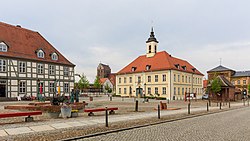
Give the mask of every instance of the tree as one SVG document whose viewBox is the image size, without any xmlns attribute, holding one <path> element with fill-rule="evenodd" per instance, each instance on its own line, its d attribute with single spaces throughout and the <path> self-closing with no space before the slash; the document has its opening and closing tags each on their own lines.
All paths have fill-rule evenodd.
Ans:
<svg viewBox="0 0 250 141">
<path fill-rule="evenodd" d="M 80 89 L 84 89 L 89 87 L 89 82 L 84 74 L 83 73 L 80 77 L 80 80 L 78 82 L 78 88 Z"/>
<path fill-rule="evenodd" d="M 111 87 L 106 83 L 105 88 L 106 92 L 111 93 L 112 91 Z"/>
<path fill-rule="evenodd" d="M 97 75 L 94 82 L 94 87 L 97 88 L 101 88 L 100 79 Z"/>
<path fill-rule="evenodd" d="M 211 87 L 211 91 L 216 94 L 218 94 L 221 90 L 221 82 L 218 77 L 216 79 L 215 77 L 212 81 Z"/>
<path fill-rule="evenodd" d="M 248 86 L 248 93 L 250 93 L 250 83 Z"/>
</svg>

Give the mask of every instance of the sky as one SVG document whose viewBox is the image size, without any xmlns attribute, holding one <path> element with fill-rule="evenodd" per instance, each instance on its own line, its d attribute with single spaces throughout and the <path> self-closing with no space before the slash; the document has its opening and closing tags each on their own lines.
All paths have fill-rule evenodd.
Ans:
<svg viewBox="0 0 250 141">
<path fill-rule="evenodd" d="M 250 56 L 250 1 L 248 0 L 145 0 L 73 0 L 21 0 L 1 1 L 0 16 L 0 21 L 14 25 L 20 25 L 25 28 L 37 31 L 41 34 L 57 49 L 69 60 L 76 65 L 75 73 L 80 74 L 84 73 L 90 82 L 94 81 L 96 74 L 96 69 L 99 63 L 108 64 L 111 68 L 113 73 L 116 73 L 140 55 L 146 54 L 146 41 L 149 36 L 152 25 L 158 42 L 158 51 L 166 51 L 171 55 L 188 61 L 206 76 L 206 72 L 220 64 L 220 58 L 223 66 L 239 71 L 245 71 L 250 70 Z"/>
</svg>

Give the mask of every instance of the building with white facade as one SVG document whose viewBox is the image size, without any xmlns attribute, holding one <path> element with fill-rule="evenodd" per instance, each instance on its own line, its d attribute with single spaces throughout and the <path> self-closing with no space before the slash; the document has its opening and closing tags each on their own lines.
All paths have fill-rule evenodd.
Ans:
<svg viewBox="0 0 250 141">
<path fill-rule="evenodd" d="M 75 65 L 70 62 L 44 38 L 37 32 L 27 29 L 23 28 L 20 26 L 15 26 L 0 22 L 0 98 L 3 97 L 8 98 L 20 96 L 32 96 L 37 97 L 37 94 L 41 92 L 45 96 L 51 96 L 57 92 L 67 95 L 70 93 L 70 89 L 73 89 L 74 83 L 74 69 Z"/>
</svg>

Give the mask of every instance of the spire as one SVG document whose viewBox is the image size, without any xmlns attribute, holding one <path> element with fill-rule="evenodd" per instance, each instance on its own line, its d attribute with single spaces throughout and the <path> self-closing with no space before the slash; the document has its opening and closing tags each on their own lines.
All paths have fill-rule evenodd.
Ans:
<svg viewBox="0 0 250 141">
<path fill-rule="evenodd" d="M 146 42 L 146 43 L 154 41 L 154 42 L 158 43 L 157 38 L 156 40 L 154 33 L 153 28 L 152 26 L 150 36 Z"/>
</svg>

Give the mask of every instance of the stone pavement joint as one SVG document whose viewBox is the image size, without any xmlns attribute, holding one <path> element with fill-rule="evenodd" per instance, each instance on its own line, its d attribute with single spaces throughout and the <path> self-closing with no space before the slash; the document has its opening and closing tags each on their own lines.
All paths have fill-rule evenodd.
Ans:
<svg viewBox="0 0 250 141">
<path fill-rule="evenodd" d="M 18 128 L 5 129 L 6 132 L 10 135 L 14 135 L 28 133 L 35 132 L 33 131 L 28 127 L 20 127 Z"/>
<path fill-rule="evenodd" d="M 28 128 L 30 128 L 34 131 L 36 132 L 45 131 L 51 130 L 55 130 L 56 129 L 48 125 L 40 125 L 38 126 L 32 126 Z"/>
<path fill-rule="evenodd" d="M 4 130 L 0 130 L 0 137 L 3 136 L 8 136 L 8 135 Z"/>
</svg>

